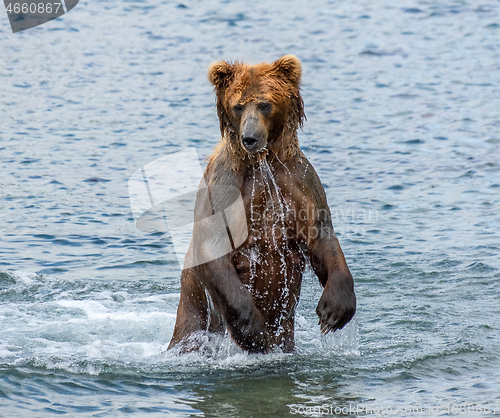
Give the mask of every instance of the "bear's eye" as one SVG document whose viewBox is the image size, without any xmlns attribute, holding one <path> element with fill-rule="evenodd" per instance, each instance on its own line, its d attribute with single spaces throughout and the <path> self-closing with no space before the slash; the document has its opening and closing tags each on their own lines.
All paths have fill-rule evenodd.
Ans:
<svg viewBox="0 0 500 418">
<path fill-rule="evenodd" d="M 237 115 L 241 115 L 243 111 L 243 105 L 239 104 L 238 104 L 233 107 L 234 114 L 235 113 Z"/>
<path fill-rule="evenodd" d="M 272 109 L 272 107 L 271 103 L 266 102 L 262 102 L 258 104 L 258 106 L 259 110 L 263 113 L 270 113 Z"/>
</svg>

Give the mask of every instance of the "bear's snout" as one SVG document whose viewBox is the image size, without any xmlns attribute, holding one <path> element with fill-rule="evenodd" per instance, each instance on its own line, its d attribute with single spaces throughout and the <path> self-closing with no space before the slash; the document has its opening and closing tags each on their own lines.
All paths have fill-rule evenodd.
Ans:
<svg viewBox="0 0 500 418">
<path fill-rule="evenodd" d="M 241 143 L 248 152 L 257 152 L 266 146 L 268 133 L 264 121 L 262 120 L 262 116 L 256 114 L 251 111 L 255 109 L 250 109 L 243 115 L 240 132 Z"/>
</svg>

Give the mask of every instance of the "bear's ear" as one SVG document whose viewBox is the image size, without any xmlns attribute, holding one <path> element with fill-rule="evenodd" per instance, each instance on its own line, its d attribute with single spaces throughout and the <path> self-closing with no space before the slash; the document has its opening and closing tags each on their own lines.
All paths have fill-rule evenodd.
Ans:
<svg viewBox="0 0 500 418">
<path fill-rule="evenodd" d="M 209 68 L 208 75 L 209 80 L 214 86 L 218 90 L 224 87 L 227 87 L 234 74 L 234 66 L 224 61 L 220 62 L 216 62 L 211 64 Z"/>
<path fill-rule="evenodd" d="M 302 69 L 301 64 L 298 58 L 294 55 L 285 55 L 273 63 L 273 67 L 276 73 L 280 76 L 295 84 L 299 84 L 301 79 Z"/>
</svg>

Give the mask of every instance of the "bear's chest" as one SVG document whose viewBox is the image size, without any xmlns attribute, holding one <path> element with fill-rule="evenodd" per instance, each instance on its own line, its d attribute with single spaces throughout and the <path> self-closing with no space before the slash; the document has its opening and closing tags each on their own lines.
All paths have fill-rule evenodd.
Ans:
<svg viewBox="0 0 500 418">
<path fill-rule="evenodd" d="M 315 212 L 307 196 L 286 168 L 279 170 L 266 163 L 258 170 L 253 170 L 246 176 L 241 190 L 249 233 L 248 244 L 270 249 L 280 249 L 275 247 L 286 244 L 287 239 L 296 242 L 307 242 L 308 238 L 305 229 L 309 229 L 315 222 Z"/>
<path fill-rule="evenodd" d="M 244 244 L 233 253 L 233 261 L 241 281 L 252 293 L 257 300 L 278 300 L 299 292 L 302 275 L 305 266 L 307 237 L 310 214 L 307 214 L 307 202 L 303 199 L 297 199 L 294 193 L 296 186 L 287 175 L 269 170 L 258 170 L 246 178 L 242 192 L 248 230 L 248 236 Z"/>
</svg>

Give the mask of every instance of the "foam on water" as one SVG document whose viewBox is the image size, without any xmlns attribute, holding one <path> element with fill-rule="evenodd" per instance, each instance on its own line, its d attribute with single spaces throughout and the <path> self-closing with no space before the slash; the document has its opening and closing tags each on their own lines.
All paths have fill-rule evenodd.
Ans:
<svg viewBox="0 0 500 418">
<path fill-rule="evenodd" d="M 3 326 L 0 332 L 0 363 L 2 367 L 15 367 L 28 366 L 53 370 L 62 370 L 72 373 L 96 375 L 112 371 L 126 373 L 147 373 L 150 369 L 160 370 L 164 367 L 202 365 L 221 368 L 253 365 L 290 357 L 278 351 L 269 357 L 250 355 L 242 352 L 227 334 L 219 337 L 203 334 L 195 336 L 203 341 L 201 350 L 186 356 L 166 349 L 173 331 L 179 294 L 172 293 L 162 294 L 142 292 L 138 294 L 134 283 L 102 283 L 94 282 L 92 288 L 86 283 L 66 282 L 51 276 L 22 272 L 2 273 L 1 293 L 4 297 L 0 309 L 0 316 Z M 347 327 L 342 333 L 331 336 L 321 336 L 317 327 L 312 327 L 313 316 L 298 313 L 297 318 L 297 355 L 312 355 L 326 352 L 344 355 L 359 353 L 355 322 Z"/>
</svg>

